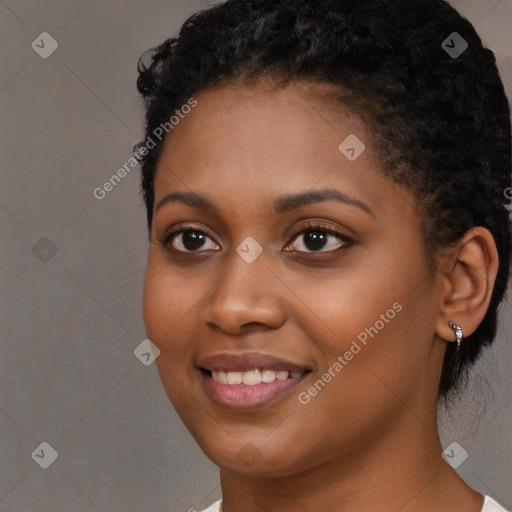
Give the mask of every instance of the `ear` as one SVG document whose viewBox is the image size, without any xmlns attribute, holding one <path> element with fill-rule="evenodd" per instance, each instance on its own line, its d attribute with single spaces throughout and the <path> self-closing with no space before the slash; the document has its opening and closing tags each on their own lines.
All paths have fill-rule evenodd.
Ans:
<svg viewBox="0 0 512 512">
<path fill-rule="evenodd" d="M 492 294 L 497 273 L 499 261 L 495 242 L 493 236 L 486 228 L 476 227 L 467 231 L 456 245 L 448 258 L 442 263 L 442 275 L 443 287 L 440 312 L 436 327 L 436 332 L 438 336 L 447 341 L 455 341 L 455 334 L 449 326 L 450 321 L 460 326 L 465 337 L 474 333 L 486 314 Z"/>
</svg>

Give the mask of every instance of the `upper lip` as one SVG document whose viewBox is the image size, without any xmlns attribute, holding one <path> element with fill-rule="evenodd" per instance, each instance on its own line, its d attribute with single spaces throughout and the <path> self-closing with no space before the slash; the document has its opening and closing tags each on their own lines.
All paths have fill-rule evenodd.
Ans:
<svg viewBox="0 0 512 512">
<path fill-rule="evenodd" d="M 265 353 L 241 353 L 235 354 L 231 353 L 221 353 L 207 357 L 199 361 L 198 367 L 210 371 L 214 370 L 228 372 L 239 372 L 248 371 L 256 369 L 267 369 L 277 371 L 302 372 L 311 370 L 307 365 L 296 363 L 266 354 Z"/>
</svg>

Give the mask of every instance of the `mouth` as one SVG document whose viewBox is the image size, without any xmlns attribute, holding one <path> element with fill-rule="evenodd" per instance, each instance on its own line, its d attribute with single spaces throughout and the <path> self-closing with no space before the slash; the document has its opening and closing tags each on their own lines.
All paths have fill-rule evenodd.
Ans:
<svg viewBox="0 0 512 512">
<path fill-rule="evenodd" d="M 225 354 L 210 357 L 204 360 L 198 365 L 204 390 L 210 399 L 219 407 L 235 410 L 248 410 L 260 408 L 276 401 L 291 393 L 294 388 L 306 379 L 311 372 L 310 368 L 305 365 L 289 362 L 269 355 L 252 353 L 239 355 Z"/>
</svg>

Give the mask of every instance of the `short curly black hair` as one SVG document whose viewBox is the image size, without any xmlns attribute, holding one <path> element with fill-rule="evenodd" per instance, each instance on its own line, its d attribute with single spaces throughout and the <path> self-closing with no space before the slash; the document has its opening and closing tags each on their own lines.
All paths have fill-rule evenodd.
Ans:
<svg viewBox="0 0 512 512">
<path fill-rule="evenodd" d="M 475 332 L 466 339 L 457 353 L 453 343 L 448 344 L 439 389 L 439 396 L 448 396 L 486 345 L 491 344 L 496 334 L 498 308 L 506 290 L 509 273 L 511 234 L 506 190 L 511 186 L 511 131 L 509 106 L 492 51 L 485 48 L 471 23 L 443 0 L 228 0 L 191 16 L 183 25 L 178 36 L 170 38 L 139 60 L 137 85 L 146 106 L 146 140 L 195 94 L 212 87 L 230 83 L 252 85 L 263 79 L 272 79 L 281 84 L 302 81 L 332 87 L 331 99 L 359 115 L 370 129 L 383 172 L 413 192 L 424 221 L 424 238 L 429 258 L 437 249 L 455 244 L 470 227 L 482 226 L 490 230 L 496 242 L 499 258 L 499 270 L 487 314 Z M 152 150 L 141 156 L 142 189 L 150 232 L 154 203 L 154 176 L 165 138 L 160 138 Z"/>
</svg>

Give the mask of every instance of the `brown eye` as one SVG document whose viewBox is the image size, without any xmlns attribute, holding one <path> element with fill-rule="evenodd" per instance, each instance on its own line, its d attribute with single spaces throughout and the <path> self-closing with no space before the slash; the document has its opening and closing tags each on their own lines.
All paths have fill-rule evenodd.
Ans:
<svg viewBox="0 0 512 512">
<path fill-rule="evenodd" d="M 287 245 L 286 249 L 292 248 L 291 250 L 302 252 L 314 253 L 317 252 L 329 252 L 337 250 L 352 243 L 350 239 L 337 231 L 319 226 L 312 226 L 304 229 L 297 233 L 290 244 Z"/>
<path fill-rule="evenodd" d="M 164 242 L 165 246 L 172 250 L 180 252 L 198 252 L 202 250 L 217 250 L 219 247 L 207 234 L 202 231 L 194 229 L 182 229 L 182 230 L 169 234 Z"/>
</svg>

